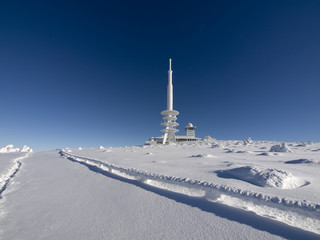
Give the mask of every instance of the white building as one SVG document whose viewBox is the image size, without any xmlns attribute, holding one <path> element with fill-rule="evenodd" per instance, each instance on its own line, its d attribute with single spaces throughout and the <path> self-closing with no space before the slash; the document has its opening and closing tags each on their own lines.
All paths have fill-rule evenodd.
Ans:
<svg viewBox="0 0 320 240">
<path fill-rule="evenodd" d="M 175 136 L 176 143 L 177 142 L 194 141 L 200 140 L 200 138 L 195 137 L 195 129 L 196 127 L 191 123 L 189 123 L 185 128 L 186 135 L 185 136 L 181 136 L 179 135 Z M 163 144 L 164 135 L 160 137 L 153 137 L 148 140 L 145 144 L 148 145 L 159 144 Z"/>
</svg>

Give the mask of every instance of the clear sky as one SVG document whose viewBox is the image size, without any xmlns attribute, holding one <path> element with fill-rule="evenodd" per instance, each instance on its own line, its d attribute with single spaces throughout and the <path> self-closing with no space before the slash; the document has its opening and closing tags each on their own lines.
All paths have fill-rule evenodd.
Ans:
<svg viewBox="0 0 320 240">
<path fill-rule="evenodd" d="M 243 139 L 250 137 L 255 140 L 304 141 L 320 141 L 320 1 L 316 0 L 214 1 L 31 1 L 2 0 L 0 6 L 0 145 L 13 144 L 20 148 L 24 143 L 36 150 L 41 150 L 65 147 L 87 147 L 137 145 L 142 144 L 152 136 L 161 136 L 161 111 L 166 109 L 166 94 L 168 59 L 173 58 L 174 109 L 180 112 L 178 119 L 180 134 L 184 134 L 184 127 L 189 121 L 197 126 L 196 136 L 203 137 L 209 135 L 218 139 Z"/>
</svg>

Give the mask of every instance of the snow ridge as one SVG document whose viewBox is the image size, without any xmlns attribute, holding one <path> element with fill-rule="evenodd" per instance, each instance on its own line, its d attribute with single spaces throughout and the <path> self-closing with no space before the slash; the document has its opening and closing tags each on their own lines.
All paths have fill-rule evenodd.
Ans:
<svg viewBox="0 0 320 240">
<path fill-rule="evenodd" d="M 19 157 L 13 160 L 14 164 L 12 166 L 6 173 L 1 175 L 0 180 L 0 200 L 2 197 L 2 193 L 6 190 L 7 186 L 8 185 L 10 181 L 15 175 L 19 170 L 22 164 L 21 160 L 22 160 L 30 156 L 30 154 L 29 152 L 24 155 L 25 156 Z"/>
<path fill-rule="evenodd" d="M 145 178 L 151 178 L 155 180 L 159 180 L 172 182 L 183 183 L 187 184 L 193 187 L 202 187 L 209 188 L 222 191 L 228 193 L 238 194 L 247 197 L 251 197 L 255 198 L 269 202 L 281 204 L 285 205 L 285 206 L 302 208 L 314 212 L 320 212 L 320 204 L 312 203 L 308 201 L 302 200 L 304 201 L 288 198 L 281 198 L 277 196 L 270 196 L 256 192 L 245 190 L 239 189 L 231 186 L 225 185 L 216 184 L 206 181 L 190 179 L 191 178 L 182 178 L 174 176 L 170 176 L 149 172 L 144 171 L 139 169 L 122 167 L 91 158 L 81 156 L 77 156 L 66 152 L 61 151 L 60 153 L 65 157 L 69 157 L 76 161 L 84 161 L 89 164 L 111 172 L 115 172 L 122 175 L 131 176 L 131 179 L 139 180 Z"/>
<path fill-rule="evenodd" d="M 320 205 L 312 202 L 276 196 L 270 196 L 261 193 L 240 189 L 230 186 L 217 184 L 206 181 L 196 180 L 188 178 L 183 178 L 148 172 L 139 169 L 131 168 L 127 168 L 104 162 L 96 159 L 76 155 L 63 151 L 59 151 L 62 156 L 78 162 L 97 167 L 103 170 L 124 178 L 137 181 L 158 188 L 194 197 L 203 198 L 212 202 L 217 202 L 249 211 L 252 211 L 259 215 L 284 222 L 290 225 L 320 234 Z"/>
</svg>

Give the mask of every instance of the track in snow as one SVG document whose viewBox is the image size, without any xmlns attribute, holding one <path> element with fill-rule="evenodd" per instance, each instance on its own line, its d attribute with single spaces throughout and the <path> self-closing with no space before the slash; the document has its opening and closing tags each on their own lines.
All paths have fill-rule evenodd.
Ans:
<svg viewBox="0 0 320 240">
<path fill-rule="evenodd" d="M 138 186 L 144 189 L 194 207 L 198 207 L 204 211 L 213 213 L 224 218 L 246 224 L 258 229 L 290 239 L 299 239 L 303 238 L 314 239 L 320 239 L 320 233 L 319 206 L 311 203 L 298 204 L 299 202 L 292 201 L 287 202 L 278 199 L 277 201 L 271 197 L 261 196 L 251 192 L 240 191 L 231 187 L 207 183 L 196 180 L 178 178 L 151 173 L 136 169 L 130 169 L 117 166 L 97 160 L 85 157 L 77 156 L 66 152 L 60 151 L 61 155 L 74 162 L 77 162 L 89 168 L 90 170 L 118 180 Z"/>
<path fill-rule="evenodd" d="M 30 153 L 28 153 L 21 157 L 19 157 L 13 160 L 14 164 L 13 165 L 9 170 L 7 173 L 2 175 L 2 180 L 0 183 L 0 200 L 2 197 L 2 195 L 4 191 L 5 191 L 9 183 L 17 173 L 19 170 L 22 164 L 21 160 L 26 158 L 30 156 Z"/>
</svg>

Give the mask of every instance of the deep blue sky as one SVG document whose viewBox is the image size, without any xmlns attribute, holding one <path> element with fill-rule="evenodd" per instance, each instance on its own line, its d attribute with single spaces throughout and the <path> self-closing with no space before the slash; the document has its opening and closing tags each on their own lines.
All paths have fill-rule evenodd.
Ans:
<svg viewBox="0 0 320 240">
<path fill-rule="evenodd" d="M 183 128 L 189 121 L 197 125 L 197 136 L 202 137 L 209 135 L 218 139 L 243 139 L 249 136 L 253 139 L 291 141 L 320 141 L 320 1 L 269 0 L 263 1 L 105 1 L 26 1 L 4 0 L 0 4 L 0 146 L 12 143 L 18 147 L 25 143 L 36 150 L 51 149 L 61 147 L 85 147 L 133 145 L 143 144 L 150 136 L 160 136 L 161 111 L 166 108 L 166 94 L 168 59 L 173 58 L 174 108 L 179 111 L 180 134 L 184 134 Z"/>
</svg>

